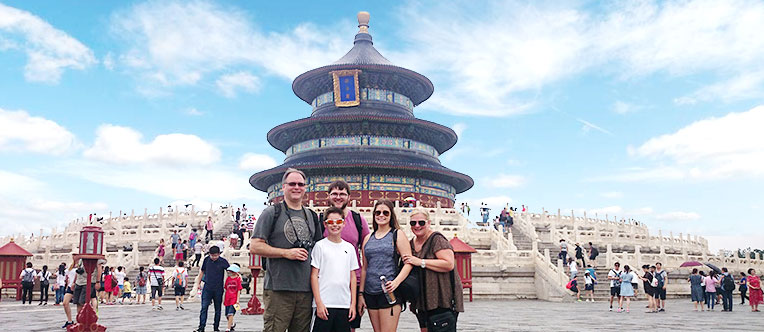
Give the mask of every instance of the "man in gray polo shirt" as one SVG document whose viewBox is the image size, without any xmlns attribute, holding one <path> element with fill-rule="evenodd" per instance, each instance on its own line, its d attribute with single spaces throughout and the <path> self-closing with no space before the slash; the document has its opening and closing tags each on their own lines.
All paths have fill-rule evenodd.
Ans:
<svg viewBox="0 0 764 332">
<path fill-rule="evenodd" d="M 251 253 L 267 258 L 263 300 L 265 307 L 264 332 L 309 331 L 312 314 L 312 295 L 310 285 L 310 253 L 313 244 L 322 238 L 316 214 L 312 211 L 302 206 L 302 198 L 305 192 L 306 178 L 303 172 L 290 168 L 285 173 L 282 179 L 282 186 L 284 194 L 284 203 L 266 208 L 259 217 L 252 236 L 250 247 Z"/>
</svg>

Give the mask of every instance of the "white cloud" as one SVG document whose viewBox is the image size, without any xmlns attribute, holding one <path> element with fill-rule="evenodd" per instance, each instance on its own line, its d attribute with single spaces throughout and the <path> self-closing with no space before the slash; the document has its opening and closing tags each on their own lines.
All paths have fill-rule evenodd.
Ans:
<svg viewBox="0 0 764 332">
<path fill-rule="evenodd" d="M 457 134 L 457 137 L 462 138 L 462 136 L 463 132 L 467 129 L 467 125 L 464 123 L 456 123 L 452 126 L 452 130 Z"/>
<path fill-rule="evenodd" d="M 688 95 L 680 97 L 674 99 L 674 103 L 678 105 L 693 105 L 699 102 L 707 102 L 715 100 L 721 100 L 725 102 L 729 102 L 746 99 L 751 99 L 764 97 L 764 69 L 756 71 L 747 71 L 725 80 L 703 87 Z"/>
<path fill-rule="evenodd" d="M 426 73 L 434 80 L 440 91 L 423 107 L 461 115 L 482 115 L 503 116 L 525 112 L 536 104 L 538 95 L 543 88 L 589 70 L 617 79 L 645 77 L 657 73 L 675 77 L 707 73 L 717 75 L 724 81 L 727 76 L 740 76 L 739 83 L 732 84 L 732 89 L 719 89 L 717 98 L 730 91 L 743 91 L 742 95 L 763 90 L 761 76 L 745 73 L 764 71 L 764 42 L 754 31 L 764 31 L 764 3 L 752 0 L 726 1 L 695 0 L 662 2 L 655 1 L 620 2 L 604 6 L 593 12 L 586 3 L 555 2 L 493 2 L 475 3 L 434 2 L 412 3 L 399 9 L 403 39 L 414 47 L 390 56 L 399 62 Z M 448 24 L 443 23 L 443 17 L 449 17 Z"/>
<path fill-rule="evenodd" d="M 252 171 L 259 171 L 271 168 L 277 166 L 278 164 L 276 160 L 269 156 L 264 154 L 246 153 L 241 157 L 239 164 L 239 169 L 243 170 Z"/>
<path fill-rule="evenodd" d="M 8 111 L 0 108 L 0 150 L 25 151 L 48 154 L 59 155 L 75 150 L 78 146 L 75 136 L 65 128 L 53 121 L 40 117 L 32 116 L 24 111 Z"/>
<path fill-rule="evenodd" d="M 206 1 L 184 2 L 180 1 L 143 2 L 113 15 L 111 27 L 112 34 L 126 42 L 125 49 L 120 56 L 121 64 L 136 74 L 142 84 L 153 84 L 160 87 L 196 84 L 207 75 L 242 67 L 257 68 L 290 80 L 306 70 L 330 63 L 347 51 L 352 35 L 353 24 L 344 24 L 339 28 L 334 27 L 326 28 L 304 23 L 287 32 L 263 32 L 257 29 L 250 15 L 239 9 Z"/>
<path fill-rule="evenodd" d="M 597 125 L 582 119 L 575 119 L 584 126 L 582 126 L 582 132 L 587 133 L 591 130 L 595 130 L 608 135 L 613 136 L 613 133 Z"/>
<path fill-rule="evenodd" d="M 623 114 L 632 113 L 637 111 L 641 108 L 640 107 L 636 105 L 621 101 L 616 101 L 613 106 L 613 112 L 623 115 Z"/>
<path fill-rule="evenodd" d="M 67 222 L 84 214 L 96 211 L 100 212 L 107 209 L 107 204 L 99 202 L 65 201 L 50 198 L 53 194 L 53 189 L 45 183 L 37 179 L 21 174 L 0 170 L 0 195 L 0 224 L 5 225 L 0 231 L 0 235 L 6 235 L 18 233 L 27 234 L 31 232 L 38 234 L 41 228 L 47 229 L 59 225 L 63 225 Z"/>
<path fill-rule="evenodd" d="M 252 75 L 251 73 L 242 71 L 237 73 L 224 75 L 219 78 L 216 82 L 216 85 L 220 91 L 225 97 L 232 98 L 236 96 L 236 90 L 242 90 L 248 92 L 254 92 L 258 91 L 261 85 L 260 79 L 256 76 Z"/>
<path fill-rule="evenodd" d="M 721 249 L 731 250 L 749 248 L 760 249 L 764 249 L 762 245 L 764 242 L 764 233 L 757 233 L 751 234 L 744 235 L 740 234 L 732 235 L 715 235 L 703 236 L 709 241 L 709 249 L 714 253 Z"/>
<path fill-rule="evenodd" d="M 198 199 L 213 202 L 217 201 L 226 202 L 233 200 L 245 199 L 258 202 L 265 200 L 265 194 L 256 190 L 250 186 L 248 179 L 251 174 L 220 165 L 191 165 L 180 171 L 175 167 L 168 165 L 109 165 L 103 162 L 79 161 L 75 163 L 63 163 L 57 168 L 65 174 L 108 186 L 131 189 L 142 192 L 165 197 L 173 201 Z"/>
<path fill-rule="evenodd" d="M 184 113 L 188 115 L 195 116 L 200 116 L 204 115 L 204 112 L 199 111 L 197 108 L 192 108 L 194 107 L 187 109 Z"/>
<path fill-rule="evenodd" d="M 26 11 L 0 4 L 0 48 L 12 49 L 21 48 L 27 55 L 28 61 L 25 67 L 25 77 L 28 81 L 52 83 L 57 83 L 65 69 L 83 69 L 95 63 L 96 59 L 90 49 L 74 38 L 62 31 L 55 28 L 40 18 Z M 17 42 L 6 38 L 18 38 Z"/>
<path fill-rule="evenodd" d="M 490 177 L 485 178 L 484 181 L 487 186 L 497 188 L 515 188 L 523 186 L 526 182 L 526 178 L 522 175 L 498 174 L 498 175 Z"/>
<path fill-rule="evenodd" d="M 160 135 L 156 136 L 151 142 L 143 143 L 141 133 L 131 128 L 106 124 L 98 128 L 95 141 L 92 147 L 84 151 L 83 155 L 90 159 L 102 161 L 113 164 L 146 164 L 180 166 L 207 165 L 217 162 L 220 158 L 221 153 L 216 147 L 195 135 L 181 134 L 177 133 Z"/>
<path fill-rule="evenodd" d="M 602 197 L 607 198 L 615 199 L 616 198 L 621 198 L 623 197 L 623 193 L 621 192 L 614 191 L 612 192 L 605 192 L 600 194 Z"/>
<path fill-rule="evenodd" d="M 700 214 L 693 212 L 674 211 L 666 213 L 657 215 L 656 214 L 655 219 L 661 220 L 672 221 L 688 221 L 700 219 Z"/>
<path fill-rule="evenodd" d="M 759 106 L 745 112 L 731 113 L 721 117 L 713 117 L 695 122 L 673 133 L 653 138 L 635 148 L 630 146 L 627 152 L 634 157 L 652 159 L 668 165 L 674 171 L 673 178 L 698 178 L 709 179 L 725 178 L 738 175 L 749 176 L 764 176 L 764 131 L 760 128 L 764 120 L 764 106 Z"/>
</svg>

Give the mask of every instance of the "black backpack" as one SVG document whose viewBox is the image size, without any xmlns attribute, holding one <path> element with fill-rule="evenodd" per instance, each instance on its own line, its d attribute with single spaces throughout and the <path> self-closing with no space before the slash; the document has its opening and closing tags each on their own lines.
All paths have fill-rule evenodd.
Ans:
<svg viewBox="0 0 764 332">
<path fill-rule="evenodd" d="M 735 286 L 735 283 L 733 278 L 730 274 L 726 274 L 722 280 L 722 289 L 725 291 L 730 291 L 734 290 Z"/>
<path fill-rule="evenodd" d="M 351 210 L 351 214 L 356 226 L 357 231 L 358 235 L 358 242 L 355 248 L 360 249 L 363 241 L 362 232 L 362 228 L 363 228 L 360 214 L 356 212 Z M 322 235 L 325 230 L 325 226 L 323 222 L 325 214 L 321 213 L 318 218 L 320 225 L 320 229 Z"/>
</svg>

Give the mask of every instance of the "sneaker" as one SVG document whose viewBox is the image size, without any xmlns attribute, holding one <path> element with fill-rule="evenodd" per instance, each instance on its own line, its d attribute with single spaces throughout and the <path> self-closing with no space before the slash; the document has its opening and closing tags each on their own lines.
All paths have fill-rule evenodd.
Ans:
<svg viewBox="0 0 764 332">
<path fill-rule="evenodd" d="M 42 306 L 46 306 L 47 304 L 47 302 L 46 302 L 42 304 L 44 305 Z"/>
<path fill-rule="evenodd" d="M 184 305 L 181 305 L 179 306 L 180 310 L 184 310 L 186 309 L 182 306 Z"/>
<path fill-rule="evenodd" d="M 619 313 L 623 312 L 621 311 L 623 310 L 619 308 L 617 311 Z"/>
<path fill-rule="evenodd" d="M 39 306 L 44 304 L 42 303 L 41 301 L 38 305 Z"/>
<path fill-rule="evenodd" d="M 71 321 L 67 321 L 62 327 L 64 329 L 65 329 L 69 326 L 75 324 Z"/>
<path fill-rule="evenodd" d="M 577 301 L 579 302 L 583 302 L 583 300 L 579 298 Z"/>
<path fill-rule="evenodd" d="M 612 306 L 611 308 L 610 306 L 609 311 L 611 311 L 612 313 L 613 309 Z"/>
<path fill-rule="evenodd" d="M 156 306 L 152 306 L 152 310 L 157 310 Z"/>
<path fill-rule="evenodd" d="M 160 304 L 157 308 L 157 310 L 163 310 L 163 308 Z"/>
<path fill-rule="evenodd" d="M 179 311 L 181 309 L 178 307 L 176 307 L 176 311 Z"/>
<path fill-rule="evenodd" d="M 193 331 L 194 332 L 204 332 L 204 328 L 198 328 Z"/>
<path fill-rule="evenodd" d="M 664 312 L 666 311 L 662 308 L 657 311 L 659 312 Z"/>
</svg>

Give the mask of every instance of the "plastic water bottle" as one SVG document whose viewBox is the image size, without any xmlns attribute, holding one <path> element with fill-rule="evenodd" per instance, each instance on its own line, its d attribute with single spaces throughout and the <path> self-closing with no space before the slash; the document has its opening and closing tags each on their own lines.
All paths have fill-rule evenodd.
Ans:
<svg viewBox="0 0 764 332">
<path fill-rule="evenodd" d="M 385 290 L 384 294 L 388 302 L 388 304 L 392 304 L 391 305 L 396 303 L 396 298 L 393 292 L 386 292 Z M 386 287 L 386 279 L 384 275 L 383 274 L 380 278 L 381 283 L 383 291 L 384 291 Z"/>
</svg>

